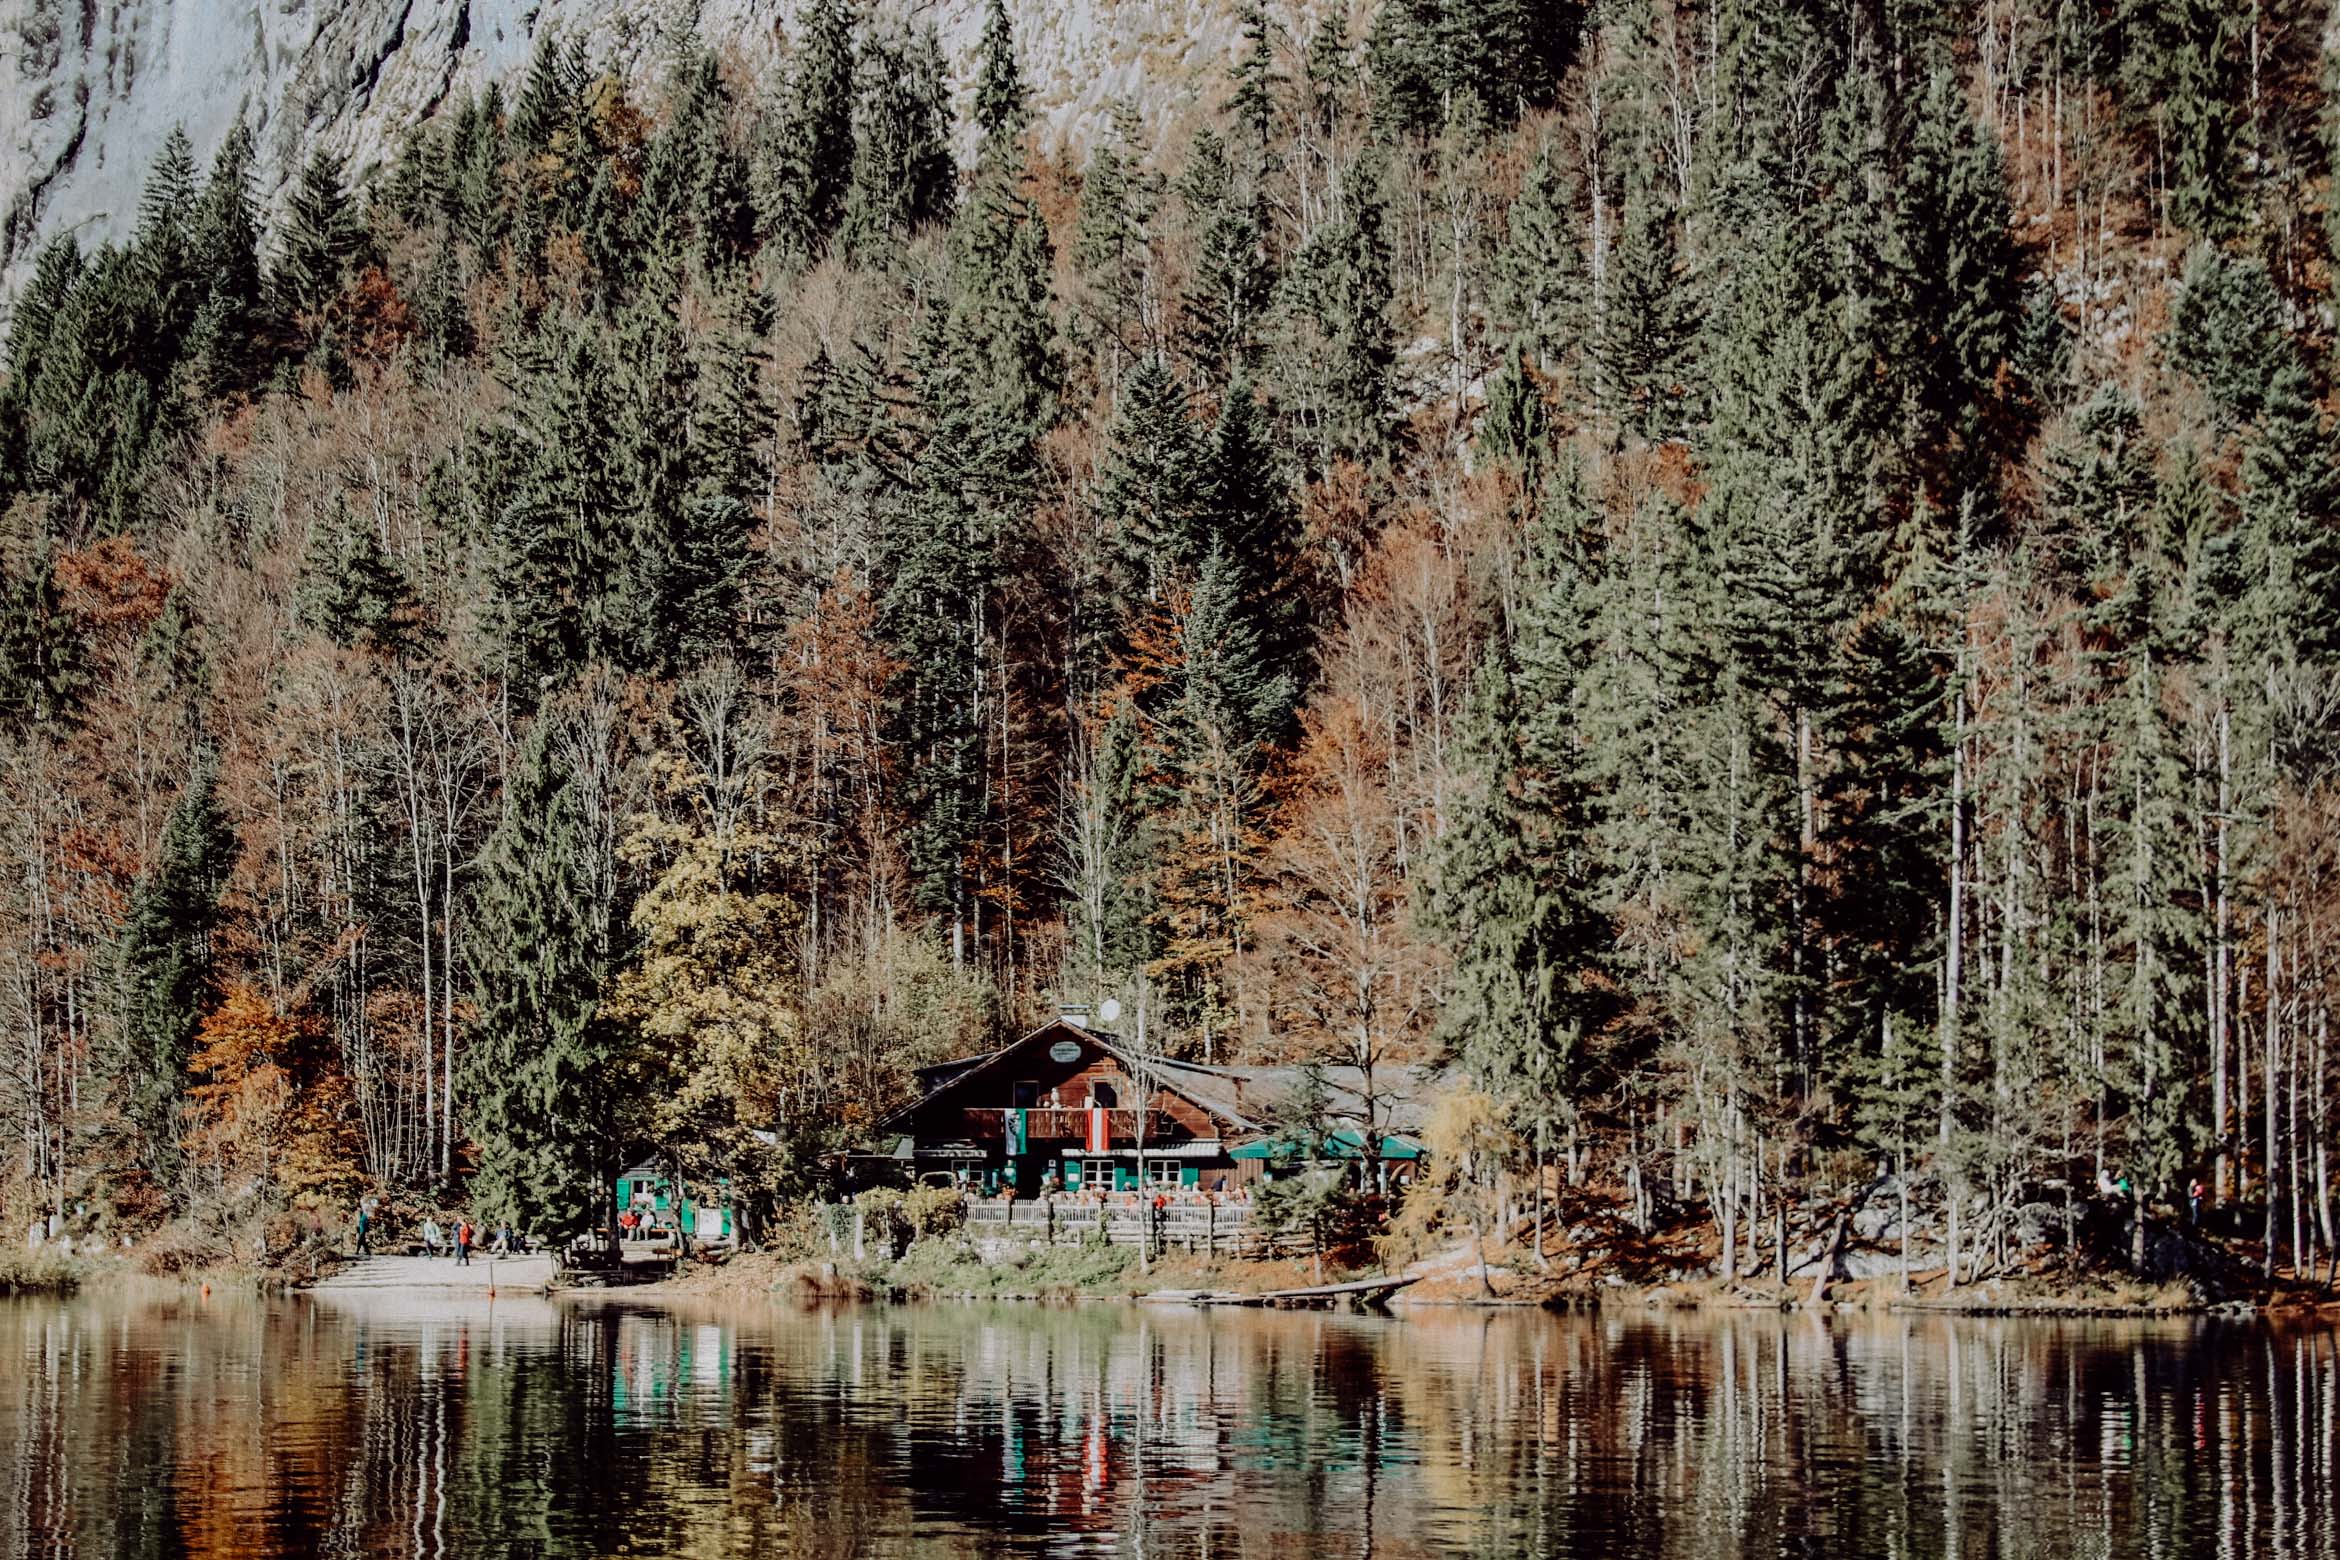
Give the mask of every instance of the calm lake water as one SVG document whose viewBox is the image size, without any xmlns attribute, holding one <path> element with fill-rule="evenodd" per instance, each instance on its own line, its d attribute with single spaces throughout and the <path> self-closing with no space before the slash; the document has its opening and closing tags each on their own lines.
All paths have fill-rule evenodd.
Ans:
<svg viewBox="0 0 2340 1560">
<path fill-rule="evenodd" d="M 2311 1556 L 2340 1550 L 2332 1498 L 2340 1436 L 2340 1333 L 2266 1324 L 1434 1313 L 1399 1319 L 1118 1307 L 656 1308 L 620 1302 L 214 1300 L 0 1302 L 0 1555 L 782 1555 L 1511 1556 Z"/>
</svg>

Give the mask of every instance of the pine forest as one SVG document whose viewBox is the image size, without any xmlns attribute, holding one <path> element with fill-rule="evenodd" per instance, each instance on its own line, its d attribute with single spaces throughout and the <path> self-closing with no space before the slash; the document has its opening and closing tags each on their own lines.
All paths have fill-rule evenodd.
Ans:
<svg viewBox="0 0 2340 1560">
<path fill-rule="evenodd" d="M 8 308 L 0 391 L 0 1207 L 201 1246 L 448 1191 L 551 1236 L 596 1227 L 619 1163 L 648 1151 L 739 1188 L 749 1226 L 818 1196 L 928 1067 L 1111 997 L 1156 1052 L 1200 1062 L 1442 1068 L 1466 1154 L 1441 1182 L 1454 1221 L 1474 1181 L 1519 1207 L 1595 1199 L 1693 1237 L 1724 1278 L 1766 1266 L 1778 1223 L 1888 1178 L 1953 1266 L 2044 1239 L 2100 1188 L 2168 1210 L 2198 1181 L 2271 1271 L 2330 1259 L 2340 966 L 2340 470 L 2330 428 L 2340 250 L 2340 69 L 2319 10 L 2201 0 L 1388 0 L 1364 9 L 1251 5 L 1214 92 L 1048 129 L 997 0 L 974 58 L 850 0 L 807 0 L 774 74 L 688 37 L 645 64 L 549 33 L 524 73 L 448 103 L 372 167 L 317 152 L 270 210 L 249 133 L 165 145 L 125 243 L 50 242 Z"/>
</svg>

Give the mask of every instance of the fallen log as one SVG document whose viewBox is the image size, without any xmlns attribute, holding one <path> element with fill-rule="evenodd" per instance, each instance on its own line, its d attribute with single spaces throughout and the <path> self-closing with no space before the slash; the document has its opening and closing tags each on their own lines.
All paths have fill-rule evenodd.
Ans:
<svg viewBox="0 0 2340 1560">
<path fill-rule="evenodd" d="M 1806 1304 L 1810 1307 L 1816 1307 L 1823 1303 L 1828 1285 L 1833 1279 L 1842 1251 L 1845 1235 L 1852 1219 L 1871 1196 L 1890 1181 L 1891 1176 L 1880 1176 L 1856 1192 L 1838 1209 L 1832 1222 L 1828 1241 L 1822 1252 Z"/>
<path fill-rule="evenodd" d="M 1259 1292 L 1209 1291 L 1159 1291 L 1143 1297 L 1149 1302 L 1211 1306 L 1309 1306 L 1335 1303 L 1346 1300 L 1363 1305 L 1382 1304 L 1390 1294 L 1419 1281 L 1419 1275 L 1377 1278 Z"/>
</svg>

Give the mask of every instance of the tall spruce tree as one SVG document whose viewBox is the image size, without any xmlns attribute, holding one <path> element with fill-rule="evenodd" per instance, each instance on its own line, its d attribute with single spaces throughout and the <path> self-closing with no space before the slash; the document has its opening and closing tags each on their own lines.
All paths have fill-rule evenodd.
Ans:
<svg viewBox="0 0 2340 1560">
<path fill-rule="evenodd" d="M 1020 173 L 1022 161 L 1020 141 L 1031 116 L 1028 95 L 1015 54 L 1015 40 L 1004 0 L 986 0 L 973 108 L 975 122 L 980 134 L 979 162 L 988 167 Z"/>
<path fill-rule="evenodd" d="M 91 680 L 87 647 L 76 631 L 75 619 L 65 609 L 57 583 L 52 556 L 45 546 L 16 566 L 0 565 L 0 727 L 21 736 L 75 719 Z"/>
<path fill-rule="evenodd" d="M 802 17 L 803 35 L 790 68 L 783 105 L 758 160 L 754 188 L 759 231 L 798 259 L 812 259 L 837 231 L 843 219 L 855 161 L 855 64 L 850 18 L 845 0 L 815 0 Z"/>
<path fill-rule="evenodd" d="M 330 334 L 320 320 L 366 257 L 369 240 L 345 181 L 342 160 L 320 148 L 305 163 L 289 204 L 272 281 L 280 311 L 303 326 L 314 345 Z"/>
<path fill-rule="evenodd" d="M 1394 429 L 1396 340 L 1390 313 L 1393 287 L 1391 248 L 1378 188 L 1382 169 L 1370 155 L 1348 171 L 1348 193 L 1340 214 L 1307 237 L 1280 281 L 1284 334 L 1276 372 L 1286 387 L 1286 407 L 1315 449 L 1318 470 L 1343 457 L 1369 463 L 1387 452 Z"/>
<path fill-rule="evenodd" d="M 235 834 L 217 794 L 217 761 L 208 748 L 198 751 L 189 778 L 167 822 L 155 857 L 133 891 L 117 954 L 121 1074 L 129 1111 L 138 1133 L 139 1162 L 168 1195 L 176 1196 L 175 1173 L 180 1162 L 175 1110 L 184 1088 L 195 1033 L 214 993 L 214 934 L 220 916 L 220 897 L 235 859 Z"/>
<path fill-rule="evenodd" d="M 630 248 L 674 262 L 690 257 L 704 272 L 721 268 L 739 255 L 750 233 L 746 161 L 728 141 L 729 96 L 712 53 L 695 49 L 676 64 L 668 118 L 644 149 L 640 194 L 630 211 L 635 229 Z"/>
<path fill-rule="evenodd" d="M 410 646 L 416 628 L 413 593 L 395 560 L 383 545 L 372 522 L 353 511 L 344 492 L 336 491 L 325 513 L 313 524 L 299 588 L 301 618 L 310 629 L 344 646 L 364 645 L 393 655 Z"/>
<path fill-rule="evenodd" d="M 1504 236 L 1494 258 L 1491 291 L 1496 324 L 1514 346 L 1533 355 L 1539 368 L 1551 373 L 1570 352 L 1582 330 L 1585 280 L 1576 235 L 1575 190 L 1557 146 L 1549 138 L 1540 144 L 1517 198 L 1508 211 Z"/>
<path fill-rule="evenodd" d="M 1195 247 L 1193 270 L 1180 301 L 1179 340 L 1203 381 L 1217 387 L 1255 364 L 1260 327 L 1271 299 L 1277 273 L 1269 261 L 1257 188 L 1238 177 L 1224 141 L 1206 128 L 1197 132 L 1178 191 Z"/>
<path fill-rule="evenodd" d="M 466 1032 L 461 1060 L 463 1112 L 479 1154 L 472 1198 L 479 1214 L 555 1241 L 583 1233 L 607 1215 L 607 1191 L 622 1149 L 616 1134 L 622 1037 L 599 1011 L 620 954 L 606 845 L 590 821 L 596 802 L 584 793 L 592 782 L 566 755 L 562 718 L 541 718 L 523 740 L 506 783 L 503 818 L 485 845 L 470 895 L 465 951 L 475 1018 Z"/>
<path fill-rule="evenodd" d="M 1622 230 L 1589 338 L 1601 404 L 1623 427 L 1650 441 L 1678 436 L 1694 418 L 1696 407 L 1690 393 L 1692 350 L 1697 317 L 1679 265 L 1677 227 L 1672 213 L 1651 180 L 1637 179 L 1625 205 Z"/>
<path fill-rule="evenodd" d="M 1134 611 L 1144 602 L 1159 600 L 1171 579 L 1196 568 L 1204 548 L 1202 469 L 1186 390 L 1167 361 L 1158 354 L 1140 360 L 1129 376 L 1101 463 L 1098 504 L 1101 514 L 1113 524 L 1122 588 Z"/>
<path fill-rule="evenodd" d="M 956 170 L 950 148 L 950 119 L 946 78 L 939 44 L 930 26 L 903 35 L 877 31 L 863 37 L 854 123 L 853 168 L 843 214 L 844 241 L 861 264 L 877 264 L 887 258 L 889 247 L 919 227 L 949 218 L 956 192 Z"/>
</svg>

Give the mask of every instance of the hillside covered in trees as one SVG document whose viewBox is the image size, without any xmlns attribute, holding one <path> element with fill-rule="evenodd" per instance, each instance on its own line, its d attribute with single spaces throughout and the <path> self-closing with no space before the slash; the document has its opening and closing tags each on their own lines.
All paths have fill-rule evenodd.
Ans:
<svg viewBox="0 0 2340 1560">
<path fill-rule="evenodd" d="M 645 1149 L 776 1198 L 808 1192 L 931 1061 L 989 1046 L 1059 1001 L 1117 997 L 1163 1051 L 1214 1061 L 1448 1062 L 1500 1110 L 1497 1159 L 1708 1210 L 1729 1254 L 1769 1208 L 1899 1170 L 1953 1240 L 2005 1240 L 2016 1208 L 2108 1172 L 2156 1199 L 2200 1176 L 2287 1260 L 2328 1249 L 2340 652 L 2331 435 L 2334 123 L 2319 13 L 2188 0 L 1994 0 L 1964 5 L 1397 0 L 1310 28 L 1262 7 L 1219 94 L 1067 146 L 1032 132 L 1011 29 L 995 5 L 961 127 L 935 39 L 813 0 L 776 80 L 702 47 L 661 63 L 651 87 L 555 40 L 523 76 L 446 107 L 380 169 L 313 159 L 279 222 L 255 210 L 248 138 L 164 150 L 127 246 L 51 245 L 12 308 L 0 394 L 1 1102 L 7 1199 L 124 1230 L 453 1184 L 551 1234 L 594 1218 L 594 1175 Z"/>
</svg>

